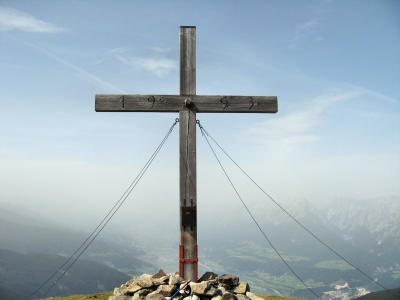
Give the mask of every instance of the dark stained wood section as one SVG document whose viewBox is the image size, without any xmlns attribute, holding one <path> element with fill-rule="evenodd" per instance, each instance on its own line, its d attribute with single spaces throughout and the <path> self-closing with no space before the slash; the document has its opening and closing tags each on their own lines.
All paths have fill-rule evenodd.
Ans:
<svg viewBox="0 0 400 300">
<path fill-rule="evenodd" d="M 95 95 L 95 110 L 98 112 L 177 112 L 185 110 L 201 113 L 275 113 L 278 111 L 277 96 L 228 96 L 220 95 L 212 96 L 190 95 L 129 95 L 107 94 L 105 95 Z"/>
</svg>

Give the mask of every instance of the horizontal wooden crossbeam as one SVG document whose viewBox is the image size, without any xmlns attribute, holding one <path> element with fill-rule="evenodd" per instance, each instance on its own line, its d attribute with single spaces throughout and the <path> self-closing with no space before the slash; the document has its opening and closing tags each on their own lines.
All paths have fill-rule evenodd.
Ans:
<svg viewBox="0 0 400 300">
<path fill-rule="evenodd" d="M 222 95 L 214 96 L 190 95 L 129 95 L 108 94 L 104 95 L 95 95 L 95 108 L 96 112 L 176 112 L 188 110 L 200 113 L 276 113 L 278 110 L 276 96 L 226 96 Z"/>
</svg>

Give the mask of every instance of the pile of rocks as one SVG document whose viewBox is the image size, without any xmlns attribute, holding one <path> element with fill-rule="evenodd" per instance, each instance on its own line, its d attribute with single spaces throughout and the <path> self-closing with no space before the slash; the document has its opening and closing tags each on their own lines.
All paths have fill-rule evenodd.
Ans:
<svg viewBox="0 0 400 300">
<path fill-rule="evenodd" d="M 249 285 L 245 282 L 239 283 L 239 278 L 233 275 L 226 275 L 219 276 L 212 272 L 207 272 L 196 282 L 190 282 L 184 289 L 185 280 L 176 273 L 166 275 L 163 270 L 159 270 L 156 274 L 152 275 L 144 274 L 139 277 L 135 277 L 114 290 L 114 295 L 109 298 L 109 300 L 168 300 L 180 289 L 179 293 L 176 294 L 173 299 L 180 300 L 264 300 L 251 293 Z"/>
</svg>

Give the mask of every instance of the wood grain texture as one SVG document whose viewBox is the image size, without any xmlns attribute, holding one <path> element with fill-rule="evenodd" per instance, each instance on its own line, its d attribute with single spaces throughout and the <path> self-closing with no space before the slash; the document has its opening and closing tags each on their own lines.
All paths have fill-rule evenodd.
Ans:
<svg viewBox="0 0 400 300">
<path fill-rule="evenodd" d="M 196 144 L 196 112 L 188 109 L 193 106 L 192 100 L 185 97 L 177 99 L 173 97 L 168 99 L 154 96 L 151 98 L 153 106 L 159 106 L 164 107 L 171 104 L 175 107 L 180 105 L 179 114 L 179 126 L 180 132 L 179 137 L 180 141 L 179 145 L 180 155 L 180 203 L 181 207 L 180 211 L 180 243 L 183 247 L 184 259 L 193 259 L 195 255 L 195 248 L 197 244 L 197 218 L 192 219 L 193 223 L 189 226 L 182 223 L 183 219 L 184 207 L 189 207 L 193 209 L 190 213 L 196 216 L 197 212 L 197 195 Z M 196 95 L 196 28 L 192 26 L 180 26 L 180 95 L 191 95 L 191 97 Z M 196 268 L 193 262 L 184 262 L 182 277 L 187 280 L 189 279 L 193 282 L 197 280 Z"/>
<path fill-rule="evenodd" d="M 192 26 L 181 26 L 180 29 L 179 42 L 180 40 L 180 95 L 196 95 L 196 27 Z"/>
<path fill-rule="evenodd" d="M 184 258 L 193 259 L 195 254 L 195 245 L 197 245 L 197 218 L 195 217 L 197 213 L 197 190 L 196 137 L 196 113 L 189 111 L 181 111 L 179 114 L 180 131 L 179 136 L 179 143 L 180 181 L 180 243 L 184 248 Z M 184 269 L 184 274 L 180 274 L 186 279 L 196 280 L 198 274 L 195 274 L 194 263 L 185 262 L 183 267 Z M 183 224 L 183 213 L 186 213 L 189 209 L 194 216 L 194 221 L 191 225 Z"/>
<path fill-rule="evenodd" d="M 188 111 L 182 111 L 179 115 L 179 146 L 180 168 L 180 207 L 196 207 L 197 203 L 196 189 L 197 183 L 196 156 L 196 113 Z"/>
<path fill-rule="evenodd" d="M 212 96 L 194 95 L 129 95 L 107 94 L 105 95 L 95 95 L 95 110 L 98 112 L 177 112 L 187 110 L 200 113 L 276 113 L 278 110 L 277 96 L 234 96 L 216 95 Z M 191 100 L 191 105 L 186 107 L 185 100 Z"/>
</svg>

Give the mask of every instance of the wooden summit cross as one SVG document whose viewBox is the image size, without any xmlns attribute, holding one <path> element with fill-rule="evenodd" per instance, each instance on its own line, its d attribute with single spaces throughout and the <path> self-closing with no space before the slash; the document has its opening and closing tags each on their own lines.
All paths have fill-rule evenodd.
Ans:
<svg viewBox="0 0 400 300">
<path fill-rule="evenodd" d="M 180 235 L 179 258 L 179 268 L 180 276 L 187 280 L 197 281 L 198 277 L 197 224 L 197 199 L 196 148 L 196 113 L 277 113 L 277 96 L 204 96 L 196 95 L 196 26 L 180 26 L 180 95 L 95 95 L 95 112 L 179 112 L 179 137 L 180 143 L 179 147 L 180 159 Z"/>
</svg>

